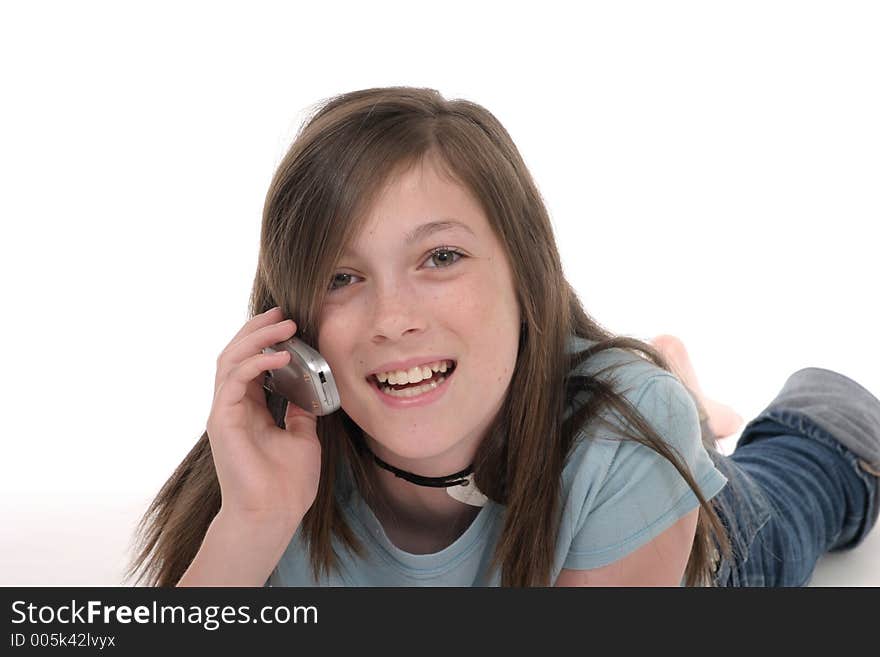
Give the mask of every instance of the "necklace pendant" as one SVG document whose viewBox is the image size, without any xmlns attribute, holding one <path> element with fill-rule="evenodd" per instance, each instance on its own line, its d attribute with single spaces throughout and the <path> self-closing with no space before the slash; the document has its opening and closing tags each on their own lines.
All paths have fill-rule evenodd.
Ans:
<svg viewBox="0 0 880 657">
<path fill-rule="evenodd" d="M 488 499 L 477 487 L 474 481 L 474 474 L 470 473 L 463 484 L 446 487 L 447 493 L 454 499 L 463 503 L 478 507 L 482 507 L 487 503 Z"/>
</svg>

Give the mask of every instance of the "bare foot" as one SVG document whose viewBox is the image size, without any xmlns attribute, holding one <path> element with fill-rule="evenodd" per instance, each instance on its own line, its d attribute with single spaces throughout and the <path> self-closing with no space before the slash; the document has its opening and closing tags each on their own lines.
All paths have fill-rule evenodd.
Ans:
<svg viewBox="0 0 880 657">
<path fill-rule="evenodd" d="M 707 413 L 709 427 L 717 437 L 723 438 L 733 434 L 743 425 L 743 418 L 731 407 L 706 397 L 699 385 L 695 371 L 683 342 L 674 336 L 666 334 L 653 338 L 650 342 L 655 347 L 667 358 L 676 374 L 682 382 L 698 399 Z"/>
</svg>

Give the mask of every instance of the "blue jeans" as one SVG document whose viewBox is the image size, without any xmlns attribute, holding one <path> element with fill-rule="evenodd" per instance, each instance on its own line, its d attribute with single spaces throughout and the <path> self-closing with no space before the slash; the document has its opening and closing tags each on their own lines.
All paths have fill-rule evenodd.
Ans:
<svg viewBox="0 0 880 657">
<path fill-rule="evenodd" d="M 715 582 L 717 586 L 754 587 L 784 587 L 803 586 L 809 583 L 818 559 L 825 553 L 851 549 L 863 541 L 876 522 L 878 514 L 878 477 L 863 468 L 864 459 L 843 444 L 858 445 L 880 443 L 880 425 L 867 424 L 854 443 L 852 436 L 840 440 L 824 427 L 833 427 L 840 433 L 844 425 L 816 410 L 805 413 L 802 408 L 822 408 L 803 397 L 802 389 L 784 389 L 771 404 L 745 427 L 733 453 L 727 456 L 710 449 L 710 457 L 730 482 L 711 502 L 729 532 L 733 554 L 731 559 L 716 558 Z M 880 402 L 863 388 L 848 380 L 856 389 L 837 388 L 831 395 L 823 393 L 823 402 L 863 418 L 880 418 Z M 798 373 L 802 378 L 806 372 L 815 379 L 808 382 L 823 385 L 822 376 L 832 375 L 830 371 L 811 368 Z"/>
</svg>

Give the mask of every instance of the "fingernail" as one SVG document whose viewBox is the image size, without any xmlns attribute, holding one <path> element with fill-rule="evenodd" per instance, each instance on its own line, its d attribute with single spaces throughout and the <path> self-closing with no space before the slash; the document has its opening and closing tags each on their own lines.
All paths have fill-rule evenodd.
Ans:
<svg viewBox="0 0 880 657">
<path fill-rule="evenodd" d="M 279 309 L 279 306 L 276 306 L 264 312 L 264 314 L 269 314 L 273 312 L 274 311 Z"/>
</svg>

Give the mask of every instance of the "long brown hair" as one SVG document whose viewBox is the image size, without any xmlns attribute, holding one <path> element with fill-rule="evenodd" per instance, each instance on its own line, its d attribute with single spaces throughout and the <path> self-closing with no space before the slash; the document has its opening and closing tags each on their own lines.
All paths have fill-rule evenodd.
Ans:
<svg viewBox="0 0 880 657">
<path fill-rule="evenodd" d="M 559 519 L 561 473 L 579 428 L 607 409 L 614 409 L 636 429 L 623 437 L 642 443 L 671 461 L 700 501 L 699 521 L 685 576 L 687 585 L 712 585 L 710 552 L 717 546 L 726 557 L 731 553 L 727 532 L 713 506 L 705 500 L 685 463 L 612 384 L 593 376 L 570 376 L 574 367 L 601 351 L 617 347 L 638 354 L 674 375 L 669 363 L 651 344 L 605 330 L 586 313 L 564 275 L 548 214 L 537 188 L 507 131 L 488 110 L 468 100 L 447 100 L 434 89 L 395 87 L 360 90 L 336 96 L 319 105 L 302 127 L 271 181 L 263 211 L 259 258 L 250 301 L 251 317 L 279 304 L 285 316 L 297 320 L 299 338 L 316 345 L 317 319 L 336 264 L 383 186 L 396 175 L 430 157 L 476 197 L 504 247 L 511 266 L 524 322 L 514 376 L 500 412 L 479 448 L 474 463 L 476 484 L 491 500 L 506 506 L 505 521 L 492 564 L 501 568 L 502 586 L 549 586 Z M 193 560 L 220 505 L 220 492 L 207 434 L 203 433 L 148 507 L 138 525 L 139 551 L 126 572 L 126 578 L 141 570 L 149 585 L 174 586 Z M 334 491 L 340 467 L 348 466 L 357 487 L 369 486 L 359 426 L 343 410 L 318 418 L 317 431 L 322 448 L 321 478 L 316 500 L 302 521 L 315 577 L 336 567 L 333 534 L 357 554 L 362 548 L 342 516 Z M 283 400 L 267 391 L 267 405 L 279 427 L 283 426 Z M 572 334 L 598 343 L 580 353 L 568 354 L 566 344 Z M 587 391 L 590 399 L 563 421 L 564 412 L 576 394 Z M 714 448 L 712 436 L 703 435 L 705 446 Z"/>
</svg>

